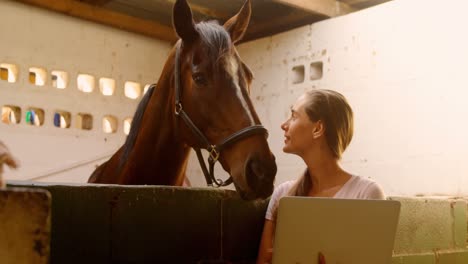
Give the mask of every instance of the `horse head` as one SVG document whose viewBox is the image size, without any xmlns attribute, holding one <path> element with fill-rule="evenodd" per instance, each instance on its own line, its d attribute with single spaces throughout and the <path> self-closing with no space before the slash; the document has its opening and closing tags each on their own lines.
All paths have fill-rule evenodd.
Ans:
<svg viewBox="0 0 468 264">
<path fill-rule="evenodd" d="M 185 0 L 177 0 L 174 6 L 173 15 L 173 21 L 174 27 L 180 39 L 178 43 L 179 60 L 176 72 L 175 82 L 180 82 L 180 98 L 176 98 L 180 103 L 175 105 L 174 111 L 178 113 L 183 104 L 183 110 L 197 128 L 210 144 L 218 145 L 230 138 L 238 136 L 239 131 L 244 132 L 249 135 L 239 137 L 225 145 L 219 153 L 219 160 L 224 170 L 230 174 L 237 190 L 244 199 L 265 198 L 272 193 L 274 180 L 277 169 L 274 156 L 271 152 L 267 140 L 266 130 L 257 129 L 262 125 L 249 97 L 250 87 L 253 77 L 249 68 L 244 64 L 234 45 L 241 40 L 249 23 L 251 13 L 250 0 L 247 0 L 239 12 L 222 25 L 214 21 L 195 23 L 189 6 Z M 184 140 L 186 144 L 194 148 L 205 148 L 204 143 L 182 117 L 177 119 L 178 134 Z"/>
</svg>

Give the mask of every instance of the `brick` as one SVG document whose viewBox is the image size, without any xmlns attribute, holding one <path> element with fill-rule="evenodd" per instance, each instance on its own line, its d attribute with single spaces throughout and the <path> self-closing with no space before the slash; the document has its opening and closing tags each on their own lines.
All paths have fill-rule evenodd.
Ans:
<svg viewBox="0 0 468 264">
<path fill-rule="evenodd" d="M 433 253 L 427 253 L 423 254 L 419 254 L 399 255 L 394 255 L 392 259 L 392 264 L 436 264 L 436 262 L 435 257 Z"/>
<path fill-rule="evenodd" d="M 459 248 L 465 248 L 467 245 L 466 240 L 467 242 L 467 213 L 466 209 L 467 205 L 465 201 L 459 200 L 458 201 L 454 201 L 451 203 L 452 209 L 454 228 L 454 236 L 455 246 Z"/>
<path fill-rule="evenodd" d="M 468 250 L 464 249 L 466 250 L 461 250 L 449 252 L 436 252 L 436 256 L 437 264 L 467 264 L 468 262 Z"/>
<path fill-rule="evenodd" d="M 389 199 L 401 201 L 401 208 L 400 217 L 395 240 L 394 252 L 398 254 L 421 253 L 431 251 L 434 249 L 452 249 L 459 245 L 466 234 L 459 235 L 455 233 L 460 231 L 465 225 L 461 222 L 467 217 L 463 213 L 461 208 L 464 201 L 455 202 L 455 212 L 452 204 L 454 200 L 445 199 L 423 198 L 392 197 Z"/>
</svg>

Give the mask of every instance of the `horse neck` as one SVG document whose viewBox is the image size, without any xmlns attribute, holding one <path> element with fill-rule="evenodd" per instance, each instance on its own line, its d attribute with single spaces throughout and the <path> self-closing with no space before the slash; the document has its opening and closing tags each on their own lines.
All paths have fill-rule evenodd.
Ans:
<svg viewBox="0 0 468 264">
<path fill-rule="evenodd" d="M 185 175 L 184 175 L 190 148 L 182 141 L 177 137 L 176 124 L 176 117 L 174 113 L 174 97 L 175 93 L 174 84 L 174 57 L 172 54 L 166 64 L 159 80 L 145 110 L 141 126 L 134 146 L 122 171 L 122 182 L 128 184 L 138 184 L 181 185 Z"/>
</svg>

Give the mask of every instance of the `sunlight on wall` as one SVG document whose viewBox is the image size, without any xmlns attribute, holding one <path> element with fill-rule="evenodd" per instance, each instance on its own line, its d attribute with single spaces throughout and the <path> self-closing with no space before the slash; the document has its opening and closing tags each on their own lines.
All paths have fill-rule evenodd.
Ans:
<svg viewBox="0 0 468 264">
<path fill-rule="evenodd" d="M 1 118 L 2 116 L 2 122 L 6 124 L 17 124 L 20 122 L 21 118 L 21 111 L 20 107 L 16 106 L 8 105 L 6 105 L 2 107 L 2 113 Z"/>
<path fill-rule="evenodd" d="M 95 88 L 95 77 L 91 75 L 87 74 L 79 74 L 77 78 L 77 82 L 78 90 L 79 90 L 85 93 L 92 93 Z"/>
<path fill-rule="evenodd" d="M 132 118 L 126 118 L 124 121 L 124 125 L 123 129 L 125 134 L 128 135 L 130 131 L 131 127 Z"/>
<path fill-rule="evenodd" d="M 104 117 L 102 121 L 102 126 L 103 132 L 108 134 L 115 133 L 116 133 L 118 125 L 117 124 L 117 118 L 113 116 L 109 115 L 108 115 Z"/>
<path fill-rule="evenodd" d="M 52 86 L 58 89 L 65 89 L 68 85 L 69 78 L 68 77 L 68 73 L 63 71 L 60 71 L 54 70 L 51 72 Z"/>
<path fill-rule="evenodd" d="M 104 96 L 111 96 L 114 94 L 115 90 L 116 83 L 114 79 L 108 78 L 100 78 L 99 81 L 99 88 L 101 92 Z"/>
<path fill-rule="evenodd" d="M 93 127 L 93 117 L 91 114 L 83 113 L 78 113 L 76 119 L 76 126 L 78 129 L 87 130 L 91 130 Z"/>
<path fill-rule="evenodd" d="M 29 82 L 38 86 L 44 86 L 46 82 L 47 76 L 47 71 L 43 68 L 36 67 L 33 67 L 29 68 Z"/>
<path fill-rule="evenodd" d="M 54 125 L 55 127 L 64 128 L 69 128 L 71 123 L 71 114 L 70 112 L 62 111 L 56 111 L 54 114 Z"/>
<path fill-rule="evenodd" d="M 136 99 L 141 96 L 141 84 L 139 83 L 127 81 L 125 84 L 124 88 L 125 96 L 131 99 Z"/>
<path fill-rule="evenodd" d="M 0 78 L 1 80 L 5 80 L 11 83 L 15 83 L 17 81 L 18 75 L 18 68 L 15 64 L 0 63 Z"/>
</svg>

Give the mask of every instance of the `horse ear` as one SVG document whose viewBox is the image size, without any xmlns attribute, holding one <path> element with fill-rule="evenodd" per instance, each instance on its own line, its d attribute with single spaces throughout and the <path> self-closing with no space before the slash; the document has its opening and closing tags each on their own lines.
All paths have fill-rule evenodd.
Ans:
<svg viewBox="0 0 468 264">
<path fill-rule="evenodd" d="M 198 33 L 195 28 L 195 24 L 193 19 L 192 12 L 189 6 L 185 0 L 177 0 L 174 5 L 173 12 L 173 24 L 176 32 L 179 37 L 185 42 L 190 42 L 194 40 L 198 37 Z"/>
<path fill-rule="evenodd" d="M 234 16 L 227 21 L 224 25 L 224 27 L 229 33 L 234 44 L 241 40 L 245 33 L 249 23 L 251 15 L 251 5 L 250 0 L 246 0 L 240 11 Z"/>
</svg>

